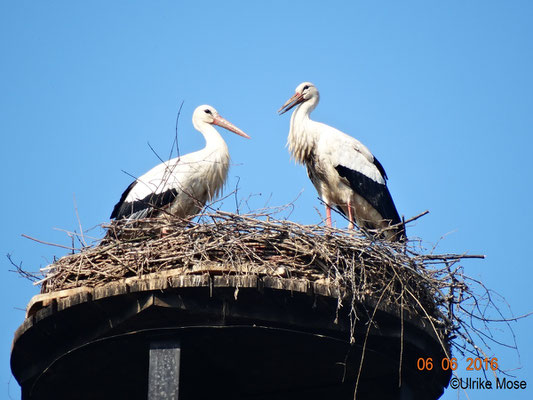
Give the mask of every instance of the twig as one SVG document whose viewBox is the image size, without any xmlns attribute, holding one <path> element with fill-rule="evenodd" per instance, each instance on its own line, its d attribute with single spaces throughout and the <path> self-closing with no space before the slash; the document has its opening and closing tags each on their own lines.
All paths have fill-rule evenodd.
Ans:
<svg viewBox="0 0 533 400">
<path fill-rule="evenodd" d="M 81 237 L 81 244 L 84 246 L 82 247 L 87 247 L 87 244 L 84 237 L 83 230 L 81 223 L 81 220 L 79 216 L 76 199 L 75 194 L 73 194 L 73 200 L 75 211 L 76 217 L 78 222 L 79 230 L 80 228 L 80 233 L 78 237 Z"/>
<path fill-rule="evenodd" d="M 66 246 L 49 242 L 43 241 L 29 236 L 24 234 L 21 234 L 22 237 L 29 239 L 42 244 L 58 247 L 63 248 L 74 251 L 78 250 L 80 250 L 73 247 Z"/>
<path fill-rule="evenodd" d="M 178 128 L 179 120 L 184 102 L 185 101 L 182 101 L 179 107 L 176 118 L 175 127 L 175 133 L 174 142 L 172 146 L 171 147 L 171 151 L 169 155 L 169 159 L 173 158 L 172 157 L 172 153 L 174 148 L 174 143 L 176 147 L 177 158 L 178 157 L 180 157 L 179 143 L 178 138 Z"/>
</svg>

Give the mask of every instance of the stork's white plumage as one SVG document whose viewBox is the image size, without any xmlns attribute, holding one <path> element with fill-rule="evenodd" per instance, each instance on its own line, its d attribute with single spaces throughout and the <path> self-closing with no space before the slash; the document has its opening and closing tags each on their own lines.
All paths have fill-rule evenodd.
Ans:
<svg viewBox="0 0 533 400">
<path fill-rule="evenodd" d="M 310 81 L 299 84 L 293 96 L 280 108 L 279 113 L 282 114 L 296 106 L 291 118 L 288 140 L 289 150 L 296 161 L 306 166 L 309 176 L 319 195 L 326 205 L 326 222 L 331 228 L 331 207 L 336 207 L 347 216 L 350 222 L 348 227 L 352 228 L 355 221 L 362 228 L 383 229 L 401 222 L 400 218 L 386 184 L 387 176 L 381 164 L 363 144 L 354 138 L 330 126 L 310 119 L 310 115 L 319 102 L 319 91 Z M 384 236 L 390 240 L 402 240 L 406 237 L 404 227 L 400 225 L 396 229 L 384 230 Z"/>
<path fill-rule="evenodd" d="M 219 194 L 226 180 L 229 167 L 230 156 L 225 142 L 213 125 L 218 125 L 243 137 L 250 138 L 247 134 L 220 116 L 214 108 L 208 105 L 203 105 L 196 108 L 192 118 L 193 126 L 204 135 L 206 143 L 204 148 L 198 151 L 174 158 L 158 165 L 134 181 L 123 193 L 119 202 L 115 205 L 110 218 L 123 219 L 121 218 L 138 219 L 146 217 L 155 217 L 164 213 L 183 218 L 195 215 L 203 208 L 205 204 Z"/>
</svg>

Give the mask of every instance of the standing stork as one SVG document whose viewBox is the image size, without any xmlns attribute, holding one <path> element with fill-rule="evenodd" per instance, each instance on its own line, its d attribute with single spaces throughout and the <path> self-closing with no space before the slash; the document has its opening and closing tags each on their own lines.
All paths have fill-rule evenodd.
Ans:
<svg viewBox="0 0 533 400">
<path fill-rule="evenodd" d="M 353 228 L 355 221 L 359 227 L 382 230 L 385 238 L 392 241 L 401 241 L 405 239 L 405 231 L 389 191 L 386 185 L 387 176 L 382 165 L 363 144 L 354 138 L 330 126 L 310 119 L 310 115 L 319 102 L 319 93 L 314 84 L 305 81 L 296 87 L 295 94 L 277 111 L 280 115 L 297 106 L 291 116 L 288 143 L 289 150 L 296 161 L 306 166 L 309 177 L 326 207 L 326 224 L 331 228 L 331 207 L 334 206 L 349 218 L 349 228 Z M 389 227 L 398 224 L 394 229 Z"/>
<path fill-rule="evenodd" d="M 203 105 L 196 108 L 192 117 L 193 126 L 204 136 L 206 143 L 205 147 L 201 150 L 171 159 L 156 166 L 129 185 L 112 211 L 110 218 L 121 219 L 125 218 L 133 220 L 148 217 L 156 217 L 166 213 L 183 219 L 197 214 L 204 206 L 208 202 L 220 193 L 227 178 L 230 158 L 228 148 L 225 142 L 213 125 L 217 125 L 246 138 L 250 138 L 247 134 L 220 116 L 214 108 L 208 105 Z"/>
</svg>

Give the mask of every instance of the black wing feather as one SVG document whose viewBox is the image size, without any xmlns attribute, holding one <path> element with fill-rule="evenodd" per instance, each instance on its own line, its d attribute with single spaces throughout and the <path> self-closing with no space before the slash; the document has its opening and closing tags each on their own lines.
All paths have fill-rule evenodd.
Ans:
<svg viewBox="0 0 533 400">
<path fill-rule="evenodd" d="M 154 210 L 163 208 L 173 202 L 178 195 L 178 191 L 175 189 L 170 189 L 164 192 L 155 194 L 156 193 L 151 193 L 144 198 L 130 202 L 124 201 L 137 182 L 137 180 L 130 185 L 122 195 L 120 201 L 115 206 L 110 218 L 120 219 L 121 218 L 126 218 L 145 210 L 147 211 L 141 215 L 144 216 L 150 216 L 151 211 Z"/>
<path fill-rule="evenodd" d="M 126 189 L 121 196 L 120 200 L 119 201 L 114 207 L 110 217 L 111 219 L 116 218 L 121 218 L 120 214 L 121 209 L 123 206 L 128 195 L 136 184 L 137 182 L 138 181 L 133 181 Z"/>
<path fill-rule="evenodd" d="M 377 182 L 365 175 L 357 171 L 338 164 L 335 168 L 340 176 L 348 180 L 350 187 L 367 201 L 379 212 L 383 219 L 390 220 L 392 224 L 397 224 L 401 222 L 400 218 L 397 211 L 389 191 L 386 185 Z M 376 165 L 385 178 L 385 174 L 383 168 L 379 162 L 375 159 Z"/>
<path fill-rule="evenodd" d="M 388 178 L 384 168 L 382 165 L 376 157 L 374 157 L 374 159 L 373 163 L 376 167 L 384 179 L 385 180 L 389 179 Z"/>
</svg>

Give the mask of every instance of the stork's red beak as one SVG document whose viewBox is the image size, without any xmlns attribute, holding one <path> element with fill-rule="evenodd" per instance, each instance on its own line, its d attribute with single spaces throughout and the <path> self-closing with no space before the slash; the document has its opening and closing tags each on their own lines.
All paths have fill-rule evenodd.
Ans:
<svg viewBox="0 0 533 400">
<path fill-rule="evenodd" d="M 295 93 L 278 111 L 279 115 L 281 115 L 288 111 L 305 100 L 302 94 L 298 93 Z"/>
<path fill-rule="evenodd" d="M 213 124 L 217 125 L 235 133 L 238 135 L 248 139 L 250 139 L 250 138 L 247 134 L 231 123 L 217 114 L 214 118 Z"/>
</svg>

